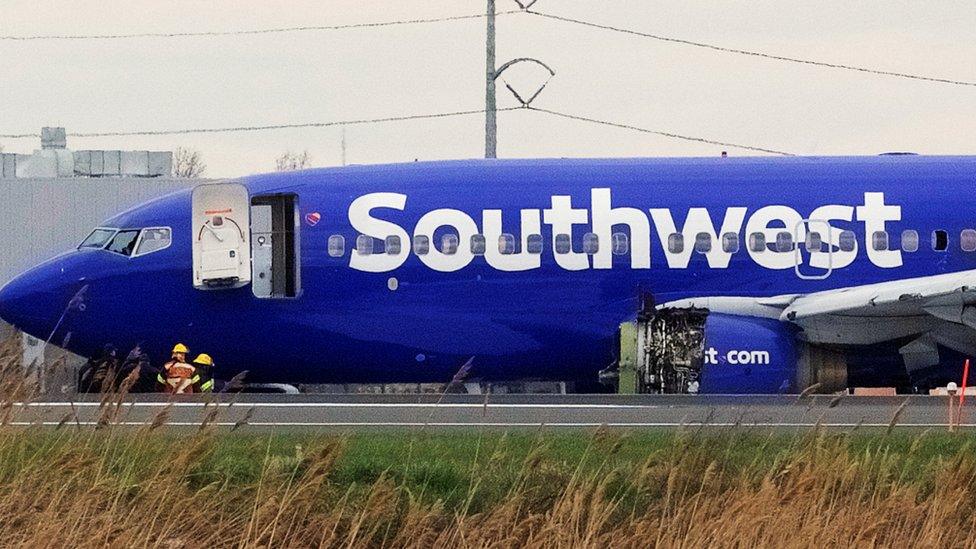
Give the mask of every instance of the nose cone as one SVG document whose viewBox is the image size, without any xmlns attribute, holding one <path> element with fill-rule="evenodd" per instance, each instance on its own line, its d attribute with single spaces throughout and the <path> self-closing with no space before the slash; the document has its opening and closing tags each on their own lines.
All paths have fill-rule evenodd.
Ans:
<svg viewBox="0 0 976 549">
<path fill-rule="evenodd" d="M 0 288 L 0 320 L 13 324 L 13 301 L 14 292 L 11 288 L 11 284 L 8 284 Z"/>
<path fill-rule="evenodd" d="M 0 318 L 29 334 L 43 339 L 49 336 L 74 296 L 64 279 L 60 261 L 56 259 L 40 265 L 18 276 L 0 289 Z"/>
<path fill-rule="evenodd" d="M 13 283 L 9 283 L 1 287 L 0 288 L 0 320 L 4 321 L 11 324 L 16 324 L 13 322 L 14 312 L 13 303 L 15 299 L 16 292 L 13 288 Z"/>
</svg>

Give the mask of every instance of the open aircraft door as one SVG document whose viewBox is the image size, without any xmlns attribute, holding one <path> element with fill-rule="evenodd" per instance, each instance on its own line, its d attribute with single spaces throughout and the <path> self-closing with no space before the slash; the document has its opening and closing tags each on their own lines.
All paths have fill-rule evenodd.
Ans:
<svg viewBox="0 0 976 549">
<path fill-rule="evenodd" d="M 193 259 L 194 287 L 204 290 L 232 289 L 245 286 L 251 282 L 250 215 L 249 193 L 243 185 L 235 183 L 217 183 L 197 186 L 192 193 L 192 218 L 193 238 L 192 251 Z"/>
<path fill-rule="evenodd" d="M 833 270 L 833 249 L 836 244 L 833 240 L 838 234 L 827 221 L 815 219 L 804 219 L 799 222 L 794 229 L 794 271 L 799 278 L 806 280 L 822 280 L 828 278 Z"/>
</svg>

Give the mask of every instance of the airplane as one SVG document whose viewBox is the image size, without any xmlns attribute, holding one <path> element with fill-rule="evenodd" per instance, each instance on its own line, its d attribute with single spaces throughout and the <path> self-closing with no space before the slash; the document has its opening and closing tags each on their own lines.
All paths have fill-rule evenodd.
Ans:
<svg viewBox="0 0 976 549">
<path fill-rule="evenodd" d="M 976 157 L 922 156 L 901 153 L 859 157 L 796 157 L 470 160 L 341 167 L 277 173 L 206 183 L 149 202 L 107 219 L 77 247 L 23 273 L 0 290 L 0 317 L 27 333 L 89 358 L 110 342 L 122 349 L 139 345 L 160 363 L 176 341 L 213 356 L 223 379 L 245 370 L 254 383 L 375 383 L 532 380 L 580 380 L 582 386 L 618 372 L 624 341 L 635 338 L 644 391 L 686 393 L 796 393 L 813 384 L 828 386 L 882 378 L 918 390 L 930 372 L 953 367 L 960 356 L 976 354 L 976 229 L 971 192 L 976 184 Z"/>
</svg>

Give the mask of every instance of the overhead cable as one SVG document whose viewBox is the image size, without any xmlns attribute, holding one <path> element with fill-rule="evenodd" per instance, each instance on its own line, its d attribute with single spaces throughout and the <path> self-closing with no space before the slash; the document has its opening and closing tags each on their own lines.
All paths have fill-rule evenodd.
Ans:
<svg viewBox="0 0 976 549">
<path fill-rule="evenodd" d="M 722 141 L 701 137 L 685 135 L 666 131 L 650 129 L 611 121 L 597 119 L 536 107 L 530 105 L 523 108 L 534 111 L 568 119 L 623 129 L 670 138 L 721 146 L 785 156 L 795 156 L 795 154 L 784 151 L 750 145 Z"/>
<path fill-rule="evenodd" d="M 68 133 L 67 136 L 77 138 L 148 136 L 232 133 L 311 128 L 320 128 L 435 119 L 484 114 L 486 109 L 469 110 L 366 119 L 355 119 L 339 121 L 312 122 L 288 124 L 195 128 L 152 130 L 112 131 Z M 651 129 L 606 120 L 602 120 L 528 105 L 528 106 L 497 108 L 498 112 L 529 110 L 567 119 L 623 129 L 675 139 L 792 157 L 793 153 L 767 148 Z M 21 138 L 40 138 L 40 133 L 23 133 L 21 134 L 0 134 L 0 138 L 10 139 Z"/>
<path fill-rule="evenodd" d="M 0 40 L 11 41 L 72 40 L 106 40 L 148 38 L 222 37 L 227 36 L 258 35 L 284 33 L 313 32 L 354 29 L 373 28 L 434 23 L 486 18 L 487 14 L 470 14 L 464 15 L 379 22 L 356 23 L 339 25 L 314 25 L 257 29 L 217 31 L 198 31 L 163 33 L 157 32 L 119 34 L 62 34 L 40 35 L 0 35 Z M 503 15 L 521 13 L 521 10 L 508 10 L 495 15 Z"/>
<path fill-rule="evenodd" d="M 486 109 L 469 110 L 365 119 L 355 119 L 339 121 L 312 122 L 288 124 L 195 128 L 152 130 L 90 132 L 68 133 L 67 136 L 78 138 L 107 137 L 142 136 L 154 136 L 200 134 L 231 133 L 308 128 L 317 128 L 359 125 L 416 120 L 446 118 L 451 117 L 484 114 Z M 25 133 L 23 134 L 0 134 L 0 138 L 12 139 L 17 138 L 40 138 L 40 133 Z M 508 111 L 517 109 L 518 107 L 497 108 L 498 111 Z"/>
<path fill-rule="evenodd" d="M 664 42 L 680 44 L 722 52 L 762 58 L 779 61 L 830 68 L 922 81 L 963 86 L 976 86 L 976 82 L 927 76 L 923 75 L 890 71 L 852 65 L 819 61 L 772 54 L 756 51 L 739 49 L 674 37 L 654 34 L 581 20 L 527 9 L 525 12 L 541 17 L 588 27 L 647 38 Z"/>
</svg>

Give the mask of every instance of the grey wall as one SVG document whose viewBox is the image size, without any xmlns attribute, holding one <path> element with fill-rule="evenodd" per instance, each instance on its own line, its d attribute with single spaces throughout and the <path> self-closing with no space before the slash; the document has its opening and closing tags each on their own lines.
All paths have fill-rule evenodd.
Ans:
<svg viewBox="0 0 976 549">
<path fill-rule="evenodd" d="M 0 286 L 27 268 L 61 252 L 77 246 L 88 233 L 103 220 L 130 207 L 176 190 L 203 182 L 199 180 L 160 178 L 122 178 L 4 179 L 0 179 Z"/>
<path fill-rule="evenodd" d="M 203 182 L 199 180 L 127 177 L 99 178 L 72 177 L 50 179 L 0 178 L 0 287 L 24 270 L 57 254 L 77 246 L 90 231 L 104 220 L 124 210 L 156 197 Z M 74 391 L 74 373 L 83 360 L 70 354 L 65 363 L 66 367 L 50 375 L 43 385 L 46 391 L 57 393 Z M 57 360 L 62 355 L 49 348 L 41 351 L 47 362 Z M 9 327 L 0 321 L 0 340 L 15 335 Z M 24 338 L 25 365 L 32 360 L 30 346 Z"/>
</svg>

